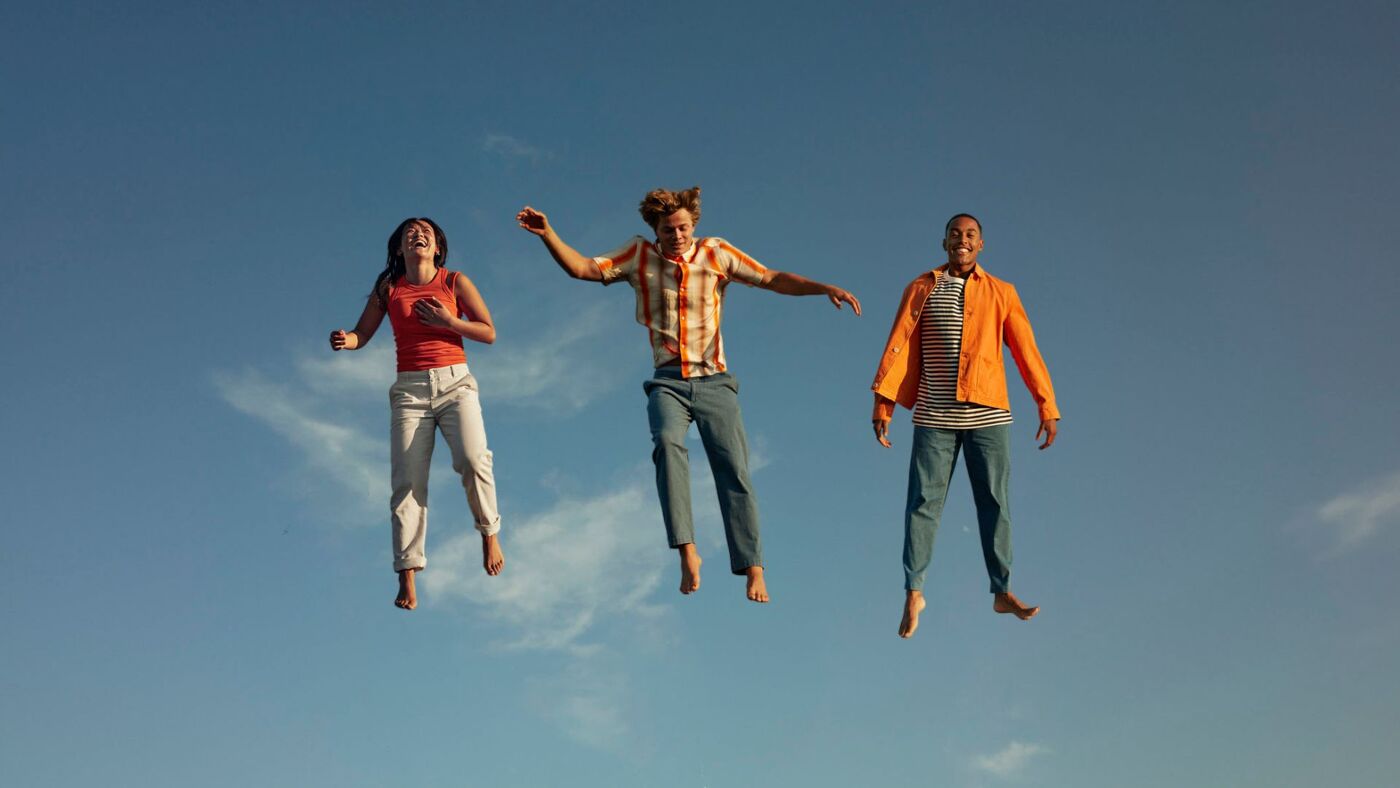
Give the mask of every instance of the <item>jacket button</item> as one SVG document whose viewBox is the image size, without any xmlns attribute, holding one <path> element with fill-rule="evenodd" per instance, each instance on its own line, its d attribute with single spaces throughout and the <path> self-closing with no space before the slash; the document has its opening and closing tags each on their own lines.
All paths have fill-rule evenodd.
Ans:
<svg viewBox="0 0 1400 788">
<path fill-rule="evenodd" d="M 892 349 L 892 353 L 896 354 L 900 353 L 901 349 L 902 348 L 896 347 Z"/>
</svg>

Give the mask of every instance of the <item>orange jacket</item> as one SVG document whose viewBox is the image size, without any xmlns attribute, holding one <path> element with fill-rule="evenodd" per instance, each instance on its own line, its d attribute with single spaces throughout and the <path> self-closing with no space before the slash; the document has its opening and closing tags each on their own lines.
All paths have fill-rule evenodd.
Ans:
<svg viewBox="0 0 1400 788">
<path fill-rule="evenodd" d="M 957 388 L 957 400 L 1010 410 L 1001 344 L 1007 344 L 1026 385 L 1037 404 L 1041 421 L 1060 418 L 1049 374 L 1036 345 L 1029 321 L 1013 285 L 990 275 L 979 265 L 975 265 L 964 286 L 964 322 Z M 912 410 L 917 400 L 921 368 L 921 343 L 915 331 L 927 297 L 945 271 L 946 265 L 916 277 L 905 289 L 872 386 L 875 401 L 872 419 L 876 421 L 890 421 L 896 402 Z"/>
</svg>

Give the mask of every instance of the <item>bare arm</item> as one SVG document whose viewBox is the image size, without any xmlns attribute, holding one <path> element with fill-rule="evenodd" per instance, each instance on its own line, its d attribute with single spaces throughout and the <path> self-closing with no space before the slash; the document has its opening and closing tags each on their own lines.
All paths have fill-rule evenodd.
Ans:
<svg viewBox="0 0 1400 788">
<path fill-rule="evenodd" d="M 385 310 L 376 294 L 371 294 L 354 329 L 349 332 L 337 329 L 331 332 L 329 339 L 332 350 L 356 350 L 367 344 L 376 332 L 386 314 Z"/>
<path fill-rule="evenodd" d="M 443 305 L 436 297 L 422 298 L 413 305 L 414 313 L 419 321 L 427 325 L 446 328 L 467 339 L 488 344 L 494 343 L 496 333 L 488 310 L 478 290 L 465 274 L 458 274 L 454 290 L 457 303 L 466 319 L 459 317 L 454 308 Z"/>
<path fill-rule="evenodd" d="M 817 295 L 826 295 L 837 309 L 841 309 L 842 302 L 850 304 L 857 317 L 862 313 L 858 300 L 849 292 L 836 286 L 820 283 L 791 272 L 776 271 L 770 269 L 757 286 L 777 293 L 794 296 Z"/>
<path fill-rule="evenodd" d="M 595 260 L 584 256 L 565 243 L 554 231 L 545 214 L 526 205 L 516 216 L 518 224 L 521 228 L 541 238 L 551 255 L 561 268 L 573 278 L 591 281 L 602 281 L 602 274 Z"/>
</svg>

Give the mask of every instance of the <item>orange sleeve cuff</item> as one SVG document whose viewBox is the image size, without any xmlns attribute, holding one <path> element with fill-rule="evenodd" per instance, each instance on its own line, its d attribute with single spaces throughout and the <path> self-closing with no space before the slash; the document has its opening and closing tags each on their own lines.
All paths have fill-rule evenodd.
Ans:
<svg viewBox="0 0 1400 788">
<path fill-rule="evenodd" d="M 872 421 L 882 421 L 887 422 L 891 420 L 894 409 L 894 402 L 876 393 L 874 399 L 874 406 L 872 416 Z"/>
</svg>

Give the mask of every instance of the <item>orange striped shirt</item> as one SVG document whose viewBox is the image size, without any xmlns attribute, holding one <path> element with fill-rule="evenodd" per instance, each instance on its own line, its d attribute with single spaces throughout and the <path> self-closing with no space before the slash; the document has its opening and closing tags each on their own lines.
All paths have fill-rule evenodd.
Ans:
<svg viewBox="0 0 1400 788">
<path fill-rule="evenodd" d="M 655 366 L 679 359 L 682 377 L 699 377 L 726 371 L 720 326 L 725 288 L 732 279 L 751 286 L 760 284 L 768 269 L 721 238 L 699 238 L 680 260 L 666 258 L 656 244 L 637 236 L 623 246 L 603 256 L 593 258 L 599 267 L 604 285 L 626 280 L 636 291 L 636 320 L 647 328 Z"/>
</svg>

